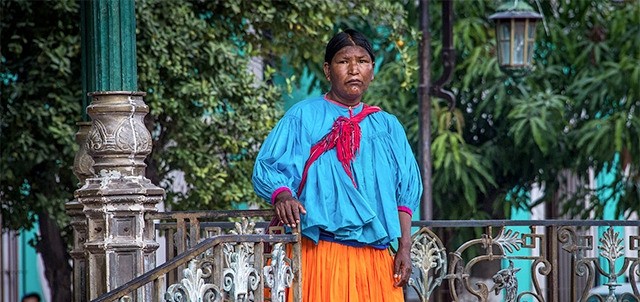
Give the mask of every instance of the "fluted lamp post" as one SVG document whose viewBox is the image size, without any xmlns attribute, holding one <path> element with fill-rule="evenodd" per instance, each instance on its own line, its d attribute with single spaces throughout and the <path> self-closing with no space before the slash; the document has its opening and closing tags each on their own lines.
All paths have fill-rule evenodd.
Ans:
<svg viewBox="0 0 640 302">
<path fill-rule="evenodd" d="M 542 16 L 535 11 L 529 4 L 522 0 L 512 0 L 504 3 L 497 8 L 497 12 L 488 18 L 494 21 L 496 33 L 499 66 L 505 73 L 516 76 L 524 74 L 530 70 L 535 39 L 536 28 L 536 24 L 538 20 L 542 19 Z"/>
</svg>

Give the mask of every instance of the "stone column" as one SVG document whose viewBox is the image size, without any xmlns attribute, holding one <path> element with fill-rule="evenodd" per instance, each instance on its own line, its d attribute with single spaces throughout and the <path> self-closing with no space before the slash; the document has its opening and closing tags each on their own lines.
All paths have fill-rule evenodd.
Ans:
<svg viewBox="0 0 640 302">
<path fill-rule="evenodd" d="M 83 211 L 83 205 L 77 199 L 73 199 L 65 204 L 66 213 L 70 216 L 70 223 L 73 229 L 73 245 L 70 254 L 73 260 L 73 301 L 79 302 L 88 300 L 87 294 L 86 261 L 84 245 L 86 241 L 87 232 L 86 227 L 87 224 L 86 217 Z M 75 175 L 79 180 L 78 187 L 82 187 L 87 178 L 94 177 L 93 160 L 86 150 L 86 142 L 88 133 L 91 127 L 91 122 L 77 122 L 79 129 L 76 135 L 76 142 L 80 147 L 75 157 L 73 171 Z"/>
<path fill-rule="evenodd" d="M 87 150 L 95 162 L 93 166 L 96 176 L 87 179 L 83 187 L 75 192 L 77 200 L 83 205 L 83 210 L 87 220 L 87 240 L 84 245 L 87 257 L 87 277 L 89 289 L 89 298 L 94 299 L 103 293 L 118 287 L 147 271 L 155 267 L 155 251 L 158 247 L 155 237 L 153 220 L 145 220 L 145 214 L 157 211 L 156 204 L 163 201 L 164 190 L 154 185 L 144 175 L 146 165 L 143 160 L 151 151 L 151 137 L 142 120 L 149 110 L 142 98 L 144 94 L 140 92 L 125 92 L 111 91 L 92 93 L 92 102 L 86 110 L 93 121 L 87 140 Z M 136 301 L 145 301 L 145 297 L 150 294 L 151 286 L 133 296 Z"/>
<path fill-rule="evenodd" d="M 83 45 L 83 90 L 89 91 L 90 103 L 86 109 L 92 123 L 86 142 L 87 153 L 93 158 L 95 175 L 86 179 L 82 187 L 75 192 L 75 197 L 82 208 L 86 223 L 86 240 L 84 244 L 86 259 L 86 282 L 88 299 L 92 299 L 125 283 L 155 267 L 155 252 L 157 245 L 153 221 L 145 219 L 145 213 L 157 212 L 156 205 L 164 199 L 164 190 L 154 185 L 145 176 L 145 158 L 151 151 L 151 137 L 143 122 L 144 116 L 150 111 L 143 100 L 144 92 L 138 92 L 137 81 L 135 38 L 135 0 L 93 0 L 81 2 Z M 133 301 L 144 301 L 148 299 L 152 287 L 148 286 L 132 295 Z"/>
</svg>

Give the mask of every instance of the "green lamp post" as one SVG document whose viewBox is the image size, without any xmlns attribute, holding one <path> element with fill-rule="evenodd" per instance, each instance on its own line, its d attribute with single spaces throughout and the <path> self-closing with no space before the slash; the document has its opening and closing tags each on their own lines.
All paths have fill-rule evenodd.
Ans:
<svg viewBox="0 0 640 302">
<path fill-rule="evenodd" d="M 536 26 L 537 21 L 543 18 L 528 4 L 522 0 L 515 0 L 506 2 L 499 6 L 496 13 L 490 16 L 489 19 L 494 21 L 496 33 L 499 66 L 505 72 L 512 75 L 516 75 L 525 73 L 531 69 L 531 64 L 535 38 Z"/>
</svg>

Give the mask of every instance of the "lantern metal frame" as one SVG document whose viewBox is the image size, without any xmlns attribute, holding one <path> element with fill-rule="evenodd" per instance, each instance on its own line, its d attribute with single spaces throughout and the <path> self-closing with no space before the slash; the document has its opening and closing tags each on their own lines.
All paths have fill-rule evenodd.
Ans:
<svg viewBox="0 0 640 302">
<path fill-rule="evenodd" d="M 498 60 L 501 69 L 505 72 L 512 75 L 519 76 L 531 70 L 532 56 L 534 49 L 536 24 L 538 20 L 542 19 L 542 15 L 538 14 L 529 4 L 522 0 L 516 0 L 503 3 L 497 8 L 497 12 L 488 18 L 495 22 L 496 45 Z"/>
</svg>

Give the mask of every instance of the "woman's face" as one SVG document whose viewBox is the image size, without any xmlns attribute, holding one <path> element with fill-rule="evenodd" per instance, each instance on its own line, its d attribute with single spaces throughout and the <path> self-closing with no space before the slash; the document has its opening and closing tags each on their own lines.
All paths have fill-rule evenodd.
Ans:
<svg viewBox="0 0 640 302">
<path fill-rule="evenodd" d="M 331 84 L 331 89 L 328 94 L 328 97 L 333 100 L 349 106 L 358 104 L 361 100 L 364 93 L 367 89 L 373 77 L 374 63 L 366 50 L 359 46 L 347 46 L 337 52 L 330 63 L 324 62 L 324 71 L 325 75 Z"/>
</svg>

